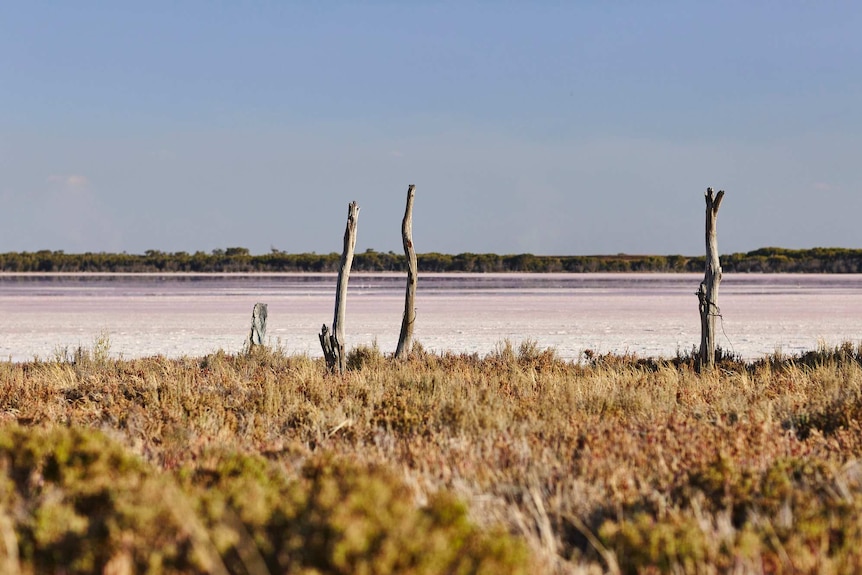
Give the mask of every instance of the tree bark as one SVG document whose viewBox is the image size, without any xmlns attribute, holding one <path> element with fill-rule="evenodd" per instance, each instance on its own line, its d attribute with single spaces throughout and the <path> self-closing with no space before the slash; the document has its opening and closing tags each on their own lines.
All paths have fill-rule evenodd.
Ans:
<svg viewBox="0 0 862 575">
<path fill-rule="evenodd" d="M 327 365 L 330 371 L 345 372 L 346 358 L 344 343 L 344 322 L 348 281 L 354 255 L 359 207 L 355 201 L 349 204 L 347 224 L 345 229 L 343 250 L 339 268 L 333 324 L 331 334 L 324 324 L 319 335 Z"/>
<path fill-rule="evenodd" d="M 725 192 L 720 190 L 714 197 L 712 188 L 708 188 L 705 194 L 706 206 L 705 238 L 706 252 L 705 278 L 698 288 L 699 307 L 701 322 L 701 343 L 699 355 L 699 366 L 701 370 L 711 370 L 715 364 L 715 320 L 719 315 L 719 309 L 717 304 L 719 287 L 722 275 L 717 244 L 716 221 L 719 208 Z"/>
<path fill-rule="evenodd" d="M 250 332 L 246 344 L 246 351 L 250 351 L 256 346 L 264 345 L 265 340 L 267 313 L 268 311 L 267 304 L 261 303 L 255 303 L 253 310 Z"/>
<path fill-rule="evenodd" d="M 415 186 L 411 184 L 408 188 L 405 213 L 402 223 L 402 240 L 408 266 L 408 270 L 405 300 L 405 306 L 399 339 L 394 357 L 401 359 L 405 357 L 409 352 L 413 336 L 413 332 L 416 315 L 414 303 L 417 283 L 417 259 L 412 239 L 412 214 Z"/>
</svg>

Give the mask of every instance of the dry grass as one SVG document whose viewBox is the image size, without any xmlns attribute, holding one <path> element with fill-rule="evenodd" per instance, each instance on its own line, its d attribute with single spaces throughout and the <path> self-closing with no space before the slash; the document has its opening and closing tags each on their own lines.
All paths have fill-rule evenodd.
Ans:
<svg viewBox="0 0 862 575">
<path fill-rule="evenodd" d="M 689 357 L 665 361 L 611 356 L 592 357 L 583 363 L 564 362 L 528 342 L 516 348 L 505 342 L 490 356 L 429 354 L 417 348 L 407 361 L 398 362 L 366 347 L 352 351 L 346 376 L 328 376 L 322 361 L 266 348 L 235 357 L 221 352 L 204 358 L 115 360 L 103 350 L 25 364 L 0 363 L 0 467 L 6 471 L 0 510 L 0 557 L 9 572 L 41 572 L 68 560 L 72 549 L 92 544 L 94 551 L 72 557 L 78 573 L 110 566 L 115 572 L 484 573 L 525 571 L 555 573 L 855 573 L 862 567 L 862 383 L 859 350 L 849 345 L 790 358 L 775 356 L 749 365 L 726 358 L 713 373 L 697 374 Z M 52 465 L 76 471 L 49 477 L 44 470 Z M 57 444 L 74 455 L 56 462 Z"/>
</svg>

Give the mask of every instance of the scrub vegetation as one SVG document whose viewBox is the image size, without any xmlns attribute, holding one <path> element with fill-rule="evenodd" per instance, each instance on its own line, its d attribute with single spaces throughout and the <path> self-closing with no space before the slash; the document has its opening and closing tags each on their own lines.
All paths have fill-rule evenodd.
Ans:
<svg viewBox="0 0 862 575">
<path fill-rule="evenodd" d="M 166 252 L 147 250 L 144 254 L 102 253 L 67 254 L 61 251 L 47 251 L 12 253 L 0 253 L 0 272 L 210 272 L 334 272 L 338 270 L 341 255 L 337 253 L 323 254 L 308 253 L 294 254 L 274 249 L 268 254 L 254 255 L 246 248 L 233 247 L 205 252 Z M 705 258 L 678 255 L 606 255 L 558 256 L 523 254 L 506 255 L 465 253 L 457 254 L 426 253 L 417 255 L 418 271 L 424 272 L 703 272 Z M 862 273 L 862 249 L 820 248 L 797 250 L 768 247 L 748 252 L 723 255 L 721 259 L 724 272 L 858 273 Z M 355 255 L 352 270 L 357 271 L 406 271 L 407 265 L 404 255 L 368 249 Z"/>
<path fill-rule="evenodd" d="M 850 344 L 787 358 L 779 353 L 749 364 L 722 354 L 716 370 L 699 374 L 689 354 L 663 360 L 585 353 L 578 362 L 566 362 L 532 343 L 502 343 L 488 356 L 425 352 L 418 343 L 403 362 L 364 346 L 351 351 L 344 376 L 329 375 L 322 360 L 261 347 L 237 356 L 220 352 L 201 358 L 115 360 L 105 340 L 93 346 L 27 363 L 0 362 L 0 571 L 7 573 L 605 573 L 857 573 L 862 564 L 862 351 Z"/>
</svg>

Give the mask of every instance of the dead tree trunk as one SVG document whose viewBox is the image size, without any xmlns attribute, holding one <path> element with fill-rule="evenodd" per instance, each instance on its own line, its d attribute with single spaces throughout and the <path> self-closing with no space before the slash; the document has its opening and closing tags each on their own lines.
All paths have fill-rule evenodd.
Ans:
<svg viewBox="0 0 862 575">
<path fill-rule="evenodd" d="M 706 254 L 705 277 L 698 290 L 699 306 L 701 322 L 701 342 L 699 356 L 699 366 L 701 370 L 711 370 L 715 364 L 715 320 L 719 315 L 719 310 L 717 302 L 719 287 L 722 275 L 717 244 L 716 221 L 719 208 L 725 192 L 720 190 L 714 197 L 712 188 L 708 188 L 705 194 L 706 206 L 705 238 L 706 248 Z"/>
<path fill-rule="evenodd" d="M 250 332 L 246 344 L 246 351 L 250 352 L 255 346 L 264 346 L 266 330 L 267 310 L 267 304 L 261 303 L 255 303 L 253 310 Z"/>
<path fill-rule="evenodd" d="M 319 337 L 329 371 L 345 372 L 346 358 L 344 343 L 344 320 L 346 304 L 346 298 L 349 276 L 354 254 L 359 207 L 355 201 L 349 204 L 347 223 L 344 236 L 344 244 L 339 269 L 333 324 L 331 334 L 324 323 Z"/>
<path fill-rule="evenodd" d="M 414 302 L 417 283 L 417 260 L 412 239 L 412 214 L 415 186 L 410 184 L 408 188 L 405 214 L 402 223 L 402 235 L 403 245 L 408 266 L 408 270 L 404 312 L 399 339 L 395 354 L 395 358 L 404 358 L 409 352 L 413 335 L 413 331 L 416 315 Z"/>
</svg>

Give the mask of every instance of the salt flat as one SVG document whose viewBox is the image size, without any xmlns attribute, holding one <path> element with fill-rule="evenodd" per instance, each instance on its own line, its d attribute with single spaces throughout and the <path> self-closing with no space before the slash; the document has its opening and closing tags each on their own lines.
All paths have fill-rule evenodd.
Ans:
<svg viewBox="0 0 862 575">
<path fill-rule="evenodd" d="M 90 348 L 98 337 L 108 336 L 111 354 L 128 358 L 160 354 L 171 357 L 203 355 L 219 349 L 231 352 L 241 351 L 255 301 L 269 304 L 268 340 L 290 352 L 321 356 L 317 335 L 322 324 L 332 322 L 336 277 L 331 274 L 0 274 L 0 358 L 18 361 L 50 357 L 81 345 Z M 564 359 L 578 359 L 586 348 L 598 353 L 633 353 L 643 356 L 671 356 L 699 344 L 700 326 L 695 292 L 702 276 L 693 274 L 419 274 L 415 339 L 431 350 L 486 354 L 507 338 L 515 344 L 531 339 L 541 347 L 554 347 Z M 862 339 L 862 275 L 726 274 L 720 290 L 719 303 L 723 318 L 719 324 L 718 345 L 750 360 L 779 350 L 790 353 Z M 356 274 L 351 275 L 345 331 L 348 348 L 375 343 L 386 353 L 394 351 L 400 327 L 405 279 L 402 274 Z"/>
</svg>

